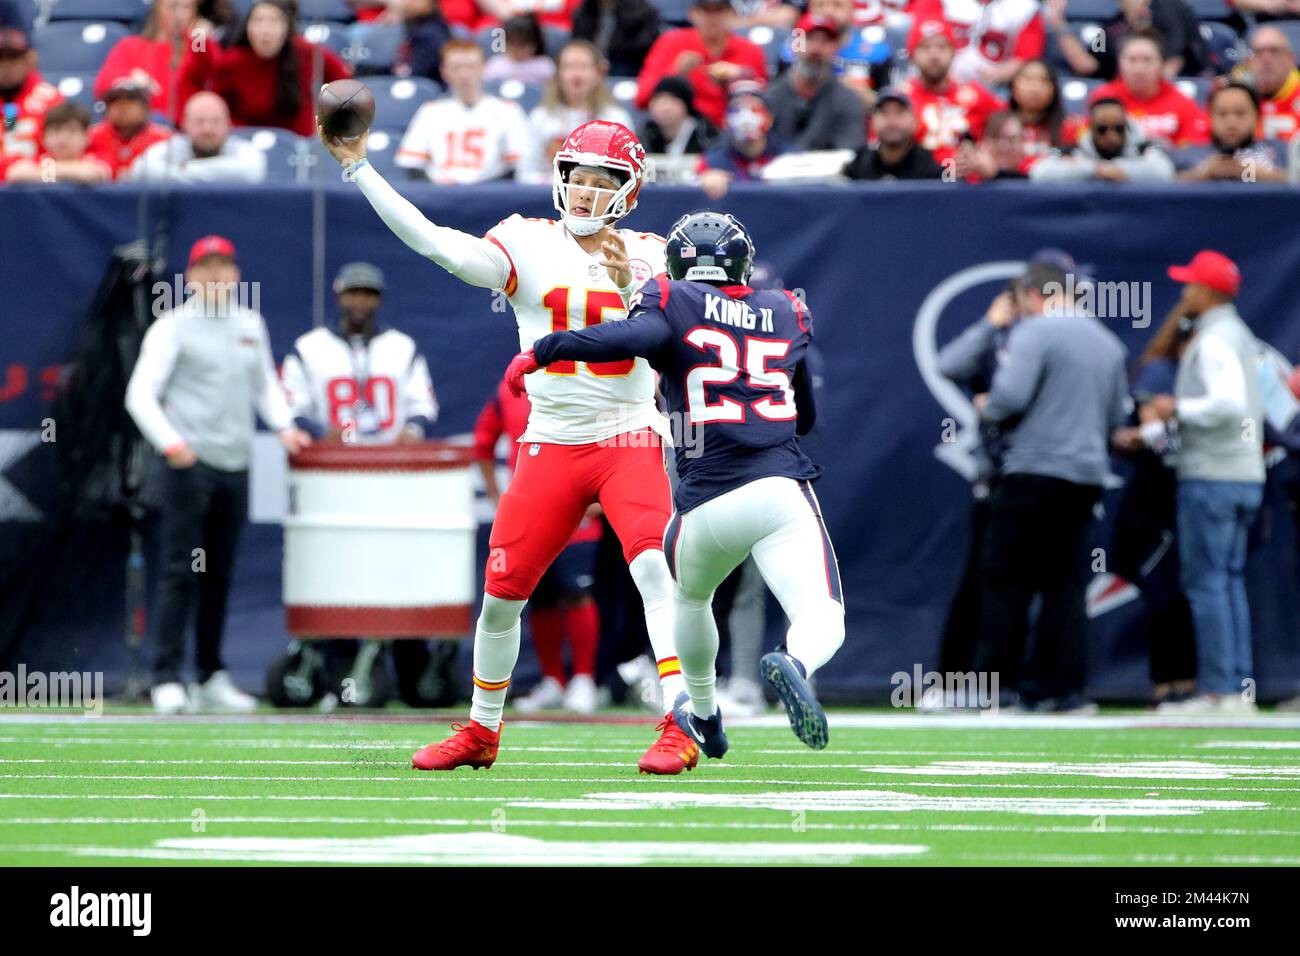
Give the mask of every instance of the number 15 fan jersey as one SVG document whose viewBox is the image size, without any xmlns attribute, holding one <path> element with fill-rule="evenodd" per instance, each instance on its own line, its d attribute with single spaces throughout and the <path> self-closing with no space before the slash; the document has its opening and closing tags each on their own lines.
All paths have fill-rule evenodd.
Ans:
<svg viewBox="0 0 1300 956">
<path fill-rule="evenodd" d="M 796 437 L 811 429 L 815 416 L 811 384 L 804 360 L 812 335 L 812 317 L 806 306 L 788 292 L 658 278 L 646 283 L 633 299 L 633 315 L 626 321 L 545 338 L 533 344 L 534 355 L 542 365 L 565 359 L 606 359 L 629 354 L 644 355 L 663 375 L 661 387 L 673 414 L 684 424 L 676 458 L 679 481 L 675 496 L 678 512 L 685 512 L 710 499 L 762 477 L 777 476 L 811 480 L 821 471 L 803 452 Z"/>
<path fill-rule="evenodd" d="M 516 213 L 489 230 L 485 237 L 503 250 L 512 267 L 504 289 L 517 318 L 521 351 L 551 332 L 580 329 L 621 321 L 628 315 L 622 296 L 601 261 L 603 253 L 588 254 L 557 220 L 524 218 Z M 623 357 L 614 361 L 567 361 L 528 375 L 525 381 L 532 409 L 522 442 L 587 445 L 624 433 L 649 428 L 671 441 L 671 433 L 655 402 L 655 374 L 645 360 Z M 619 229 L 636 283 L 665 271 L 665 240 L 656 235 Z"/>
</svg>

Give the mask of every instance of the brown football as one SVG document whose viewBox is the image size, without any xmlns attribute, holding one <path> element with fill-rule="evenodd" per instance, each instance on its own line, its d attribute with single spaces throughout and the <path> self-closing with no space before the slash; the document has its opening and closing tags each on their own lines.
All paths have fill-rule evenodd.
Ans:
<svg viewBox="0 0 1300 956">
<path fill-rule="evenodd" d="M 327 136 L 346 139 L 359 136 L 369 128 L 374 119 L 376 106 L 374 95 L 363 83 L 354 79 L 341 79 L 323 85 L 317 97 L 316 111 L 317 119 Z"/>
</svg>

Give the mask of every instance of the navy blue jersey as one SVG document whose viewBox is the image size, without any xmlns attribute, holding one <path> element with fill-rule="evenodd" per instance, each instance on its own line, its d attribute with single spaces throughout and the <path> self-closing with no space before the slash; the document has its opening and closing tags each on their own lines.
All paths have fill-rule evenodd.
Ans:
<svg viewBox="0 0 1300 956">
<path fill-rule="evenodd" d="M 760 477 L 784 476 L 799 480 L 817 478 L 821 470 L 800 449 L 797 437 L 811 429 L 815 416 L 811 384 L 804 360 L 812 335 L 812 316 L 806 306 L 789 293 L 658 277 L 646 282 L 632 300 L 629 318 L 545 336 L 534 343 L 532 352 L 541 365 L 559 360 L 610 361 L 641 355 L 662 374 L 661 387 L 670 407 L 678 444 L 676 506 L 680 513 Z"/>
</svg>

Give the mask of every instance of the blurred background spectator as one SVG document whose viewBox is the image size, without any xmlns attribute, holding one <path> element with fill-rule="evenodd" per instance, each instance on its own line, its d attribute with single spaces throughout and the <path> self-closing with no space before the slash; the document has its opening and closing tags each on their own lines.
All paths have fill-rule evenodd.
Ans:
<svg viewBox="0 0 1300 956">
<path fill-rule="evenodd" d="M 1030 60 L 1021 65 L 1009 84 L 1008 107 L 1020 121 L 1023 128 L 1026 152 L 1032 156 L 1041 156 L 1053 150 L 1072 146 L 1077 141 L 1078 123 L 1072 119 L 1067 120 L 1058 77 L 1044 60 Z"/>
<path fill-rule="evenodd" d="M 666 32 L 658 38 L 648 53 L 638 78 L 637 109 L 645 109 L 655 88 L 663 77 L 671 75 L 683 76 L 692 84 L 696 109 L 717 126 L 722 126 L 727 106 L 727 88 L 735 81 L 751 78 L 766 83 L 767 75 L 766 57 L 762 49 L 750 41 L 732 32 L 736 14 L 728 0 L 692 0 L 688 15 L 692 26 Z"/>
<path fill-rule="evenodd" d="M 180 132 L 147 148 L 133 163 L 123 178 L 147 182 L 169 181 L 194 183 L 211 182 L 232 182 L 255 184 L 265 180 L 267 171 L 266 154 L 241 137 L 232 136 L 229 111 L 224 100 L 214 93 L 200 92 L 191 97 L 184 107 Z"/>
<path fill-rule="evenodd" d="M 1160 710 L 1178 713 L 1247 713 L 1256 711 L 1249 602 L 1244 578 L 1248 536 L 1262 502 L 1265 467 L 1263 455 L 1264 411 L 1258 368 L 1259 344 L 1233 305 L 1242 279 L 1235 263 L 1214 250 L 1201 250 L 1187 265 L 1170 267 L 1169 276 L 1184 287 L 1178 310 L 1193 321 L 1193 335 L 1180 360 L 1173 401 L 1154 402 L 1155 420 L 1142 427 L 1149 445 L 1166 440 L 1170 421 L 1176 421 L 1179 445 L 1177 514 L 1182 583 L 1193 613 L 1197 647 L 1197 684 L 1195 697 L 1162 704 Z"/>
<path fill-rule="evenodd" d="M 1133 466 L 1118 501 L 1112 549 L 1114 572 L 1141 589 L 1145 607 L 1143 623 L 1148 646 L 1153 705 L 1184 700 L 1194 692 L 1196 676 L 1196 650 L 1190 607 L 1180 585 L 1176 506 L 1176 446 L 1168 440 L 1149 448 L 1140 438 L 1141 426 L 1159 419 L 1159 409 L 1173 402 L 1179 361 L 1192 332 L 1191 320 L 1176 307 L 1159 327 L 1135 365 L 1131 390 L 1135 409 L 1133 427 L 1124 431 L 1136 436 L 1116 443 L 1130 452 Z"/>
<path fill-rule="evenodd" d="M 546 53 L 545 41 L 538 18 L 530 14 L 511 17 L 506 20 L 502 28 L 505 50 L 491 56 L 486 63 L 484 74 L 485 81 L 496 82 L 513 79 L 524 83 L 543 84 L 550 80 L 555 73 L 556 64 Z"/>
<path fill-rule="evenodd" d="M 1201 146 L 1190 146 L 1176 152 L 1173 157 L 1175 164 L 1181 171 L 1178 179 L 1188 181 L 1288 182 L 1286 157 L 1282 146 L 1276 142 L 1256 141 L 1255 133 L 1260 123 L 1259 97 L 1254 88 L 1239 81 L 1230 80 L 1218 86 L 1210 95 L 1209 104 L 1211 143 Z"/>
<path fill-rule="evenodd" d="M 1051 182 L 1095 180 L 1113 182 L 1169 182 L 1175 178 L 1175 168 L 1170 158 L 1158 147 L 1148 142 L 1137 123 L 1130 118 L 1119 100 L 1107 97 L 1093 101 L 1089 111 L 1090 120 L 1087 132 L 1081 135 L 1078 146 L 1067 154 L 1053 154 L 1039 159 L 1029 170 L 1029 177 L 1036 182 Z"/>
<path fill-rule="evenodd" d="M 1018 694 L 1020 706 L 1032 710 L 1072 713 L 1096 708 L 1084 699 L 1087 622 L 1085 588 L 1088 578 L 1088 533 L 1109 467 L 1110 434 L 1126 422 L 1128 398 L 1123 345 L 1096 319 L 1076 308 L 1066 272 L 1053 264 L 1033 264 L 1016 283 L 1018 310 L 1023 317 L 1008 336 L 1006 358 L 999 364 L 988 393 L 976 396 L 975 407 L 991 423 L 1014 423 L 1007 435 L 1000 479 L 992 496 L 983 563 L 982 627 L 975 657 L 975 670 L 1001 674 L 1002 691 Z M 1042 597 L 1030 663 L 1025 663 L 1031 599 Z"/>
<path fill-rule="evenodd" d="M 1026 154 L 1024 129 L 1016 114 L 1007 109 L 992 113 L 987 122 L 984 136 L 978 145 L 966 139 L 958 149 L 954 170 L 957 177 L 973 182 L 993 180 L 1025 180 L 1033 158 Z"/>
<path fill-rule="evenodd" d="M 408 170 L 413 178 L 423 178 L 443 184 L 466 184 L 510 177 L 528 146 L 527 120 L 516 103 L 486 93 L 483 86 L 484 53 L 477 43 L 467 40 L 452 40 L 442 50 L 442 75 L 450 95 L 426 102 L 419 108 L 402 138 L 396 158 L 397 165 Z"/>
<path fill-rule="evenodd" d="M 917 120 L 908 94 L 902 88 L 892 87 L 881 91 L 870 121 L 874 146 L 863 145 L 845 169 L 845 175 L 852 179 L 865 180 L 897 179 L 901 180 L 938 179 L 943 175 L 943 170 L 928 151 L 918 145 L 916 138 Z"/>
<path fill-rule="evenodd" d="M 1045 20 L 1061 52 L 1074 74 L 1108 80 L 1114 79 L 1118 72 L 1117 54 L 1126 38 L 1139 32 L 1158 37 L 1162 76 L 1170 80 L 1181 74 L 1196 75 L 1205 70 L 1207 59 L 1206 48 L 1196 16 L 1184 0 L 1119 0 L 1117 13 L 1100 24 L 1103 32 L 1093 46 L 1085 47 L 1067 21 L 1067 0 L 1045 0 Z"/>
<path fill-rule="evenodd" d="M 649 51 L 660 33 L 660 14 L 656 7 L 647 0 L 583 0 L 573 14 L 573 38 L 589 40 L 603 53 L 609 63 L 612 74 L 616 76 L 635 76 L 639 73 Z"/>
<path fill-rule="evenodd" d="M 1046 42 L 1039 0 L 917 0 L 910 8 L 915 20 L 939 18 L 952 25 L 958 50 L 953 63 L 953 76 L 959 82 L 977 80 L 989 86 L 997 87 L 1006 84 L 1023 62 L 1043 57 Z"/>
<path fill-rule="evenodd" d="M 703 154 L 698 165 L 699 185 L 712 200 L 724 197 L 732 180 L 760 180 L 762 170 L 777 156 L 788 150 L 771 133 L 772 117 L 758 85 L 752 81 L 737 84 L 728 102 L 721 142 Z"/>
<path fill-rule="evenodd" d="M 45 114 L 40 152 L 34 159 L 20 154 L 0 155 L 0 180 L 9 183 L 76 183 L 92 185 L 110 181 L 113 177 L 113 169 L 98 157 L 86 155 L 91 113 L 81 104 L 63 102 L 55 105 Z"/>
<path fill-rule="evenodd" d="M 866 108 L 861 98 L 835 79 L 833 61 L 840 42 L 841 26 L 828 18 L 806 15 L 799 22 L 803 48 L 797 55 L 793 66 L 778 77 L 767 89 L 765 97 L 773 117 L 773 133 L 792 150 L 857 149 L 864 144 L 866 133 Z"/>
<path fill-rule="evenodd" d="M 154 144 L 167 140 L 173 134 L 170 129 L 150 120 L 149 89 L 130 78 L 120 78 L 110 87 L 104 96 L 105 110 L 103 119 L 89 129 L 87 153 L 109 166 L 115 179 L 121 176 L 144 151 Z"/>
<path fill-rule="evenodd" d="M 31 47 L 28 34 L 15 18 L 8 23 L 0 22 L 0 107 L 3 111 L 3 144 L 2 155 L 35 158 L 40 150 L 42 127 L 46 112 L 63 99 L 57 89 L 43 78 L 37 68 L 37 55 Z"/>
<path fill-rule="evenodd" d="M 188 97 L 201 90 L 211 90 L 226 99 L 235 125 L 281 127 L 305 136 L 315 136 L 316 125 L 314 109 L 316 86 L 352 75 L 352 70 L 335 52 L 307 41 L 298 32 L 297 7 L 293 0 L 259 0 L 234 30 L 228 46 L 220 47 L 214 43 L 188 47 L 181 66 L 179 103 L 183 106 Z M 317 60 L 320 65 L 319 84 L 315 82 Z"/>
<path fill-rule="evenodd" d="M 1300 115 L 1300 72 L 1297 68 L 1295 53 L 1286 34 L 1274 27 L 1263 26 L 1252 31 L 1249 41 L 1250 56 L 1246 64 L 1245 77 L 1253 83 L 1261 98 L 1260 108 L 1261 116 L 1257 136 L 1262 139 L 1273 139 L 1288 142 L 1295 133 Z"/>
<path fill-rule="evenodd" d="M 648 102 L 646 119 L 641 130 L 641 139 L 648 153 L 678 156 L 700 153 L 713 145 L 719 134 L 718 129 L 695 110 L 693 92 L 687 80 L 677 76 L 665 76 L 656 86 Z"/>
<path fill-rule="evenodd" d="M 1113 98 L 1122 103 L 1128 113 L 1138 124 L 1147 139 L 1171 148 L 1189 145 L 1199 145 L 1208 141 L 1208 120 L 1198 104 L 1180 91 L 1163 75 L 1159 39 L 1151 32 L 1135 32 L 1124 38 L 1119 49 L 1119 77 L 1093 90 L 1092 99 Z"/>
<path fill-rule="evenodd" d="M 628 112 L 614 101 L 607 82 L 608 65 L 599 50 L 590 41 L 575 39 L 568 42 L 558 56 L 558 71 L 548 85 L 542 101 L 529 115 L 529 147 L 520 164 L 516 178 L 524 181 L 546 183 L 551 182 L 553 157 L 569 134 L 580 125 L 598 119 L 634 128 L 635 124 Z"/>
<path fill-rule="evenodd" d="M 442 15 L 440 0 L 395 0 L 392 8 L 403 27 L 404 39 L 398 51 L 393 71 L 395 75 L 406 77 L 419 76 L 441 83 L 441 49 L 452 37 L 451 28 Z"/>
<path fill-rule="evenodd" d="M 214 25 L 199 15 L 197 0 L 154 0 L 139 34 L 126 37 L 113 46 L 95 79 L 94 90 L 96 97 L 103 100 L 111 85 L 120 79 L 126 78 L 148 90 L 150 109 L 169 116 L 176 115 L 175 102 L 178 92 L 178 69 L 187 49 L 194 43 L 216 42 L 212 34 Z"/>
<path fill-rule="evenodd" d="M 905 85 L 919 120 L 917 138 L 922 147 L 928 150 L 941 165 L 955 157 L 960 141 L 969 137 L 977 141 L 982 137 L 988 116 L 1006 106 L 1000 99 L 977 81 L 958 82 L 951 73 L 956 44 L 952 26 L 941 18 L 918 18 L 909 32 L 907 47 L 910 60 L 916 71 Z"/>
</svg>

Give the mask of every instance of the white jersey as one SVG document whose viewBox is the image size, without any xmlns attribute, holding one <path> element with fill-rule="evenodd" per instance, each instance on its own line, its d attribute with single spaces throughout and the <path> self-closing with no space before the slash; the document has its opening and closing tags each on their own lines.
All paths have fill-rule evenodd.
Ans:
<svg viewBox="0 0 1300 956">
<path fill-rule="evenodd" d="M 300 336 L 282 365 L 282 381 L 295 419 L 307 419 L 321 430 L 354 428 L 349 438 L 360 444 L 390 444 L 409 423 L 426 431 L 439 414 L 428 366 L 411 337 L 394 329 L 383 330 L 367 341 L 350 342 L 336 328 L 322 327 Z"/>
<path fill-rule="evenodd" d="M 416 112 L 402 139 L 394 161 L 399 167 L 423 170 L 432 182 L 448 184 L 471 184 L 497 179 L 510 173 L 528 147 L 527 119 L 516 103 L 485 94 L 471 107 L 452 96 L 427 102 Z"/>
<path fill-rule="evenodd" d="M 617 286 L 600 262 L 603 253 L 588 254 L 557 220 L 525 218 L 516 213 L 488 231 L 487 238 L 503 250 L 512 266 L 504 288 L 517 318 L 521 350 L 526 350 L 545 334 L 626 318 L 627 311 Z M 622 433 L 649 427 L 670 440 L 667 422 L 655 406 L 655 373 L 643 358 L 600 363 L 558 362 L 525 378 L 532 409 L 526 431 L 519 441 L 564 444 L 592 444 Z M 665 241 L 661 236 L 620 228 L 636 284 L 665 271 Z"/>
</svg>

